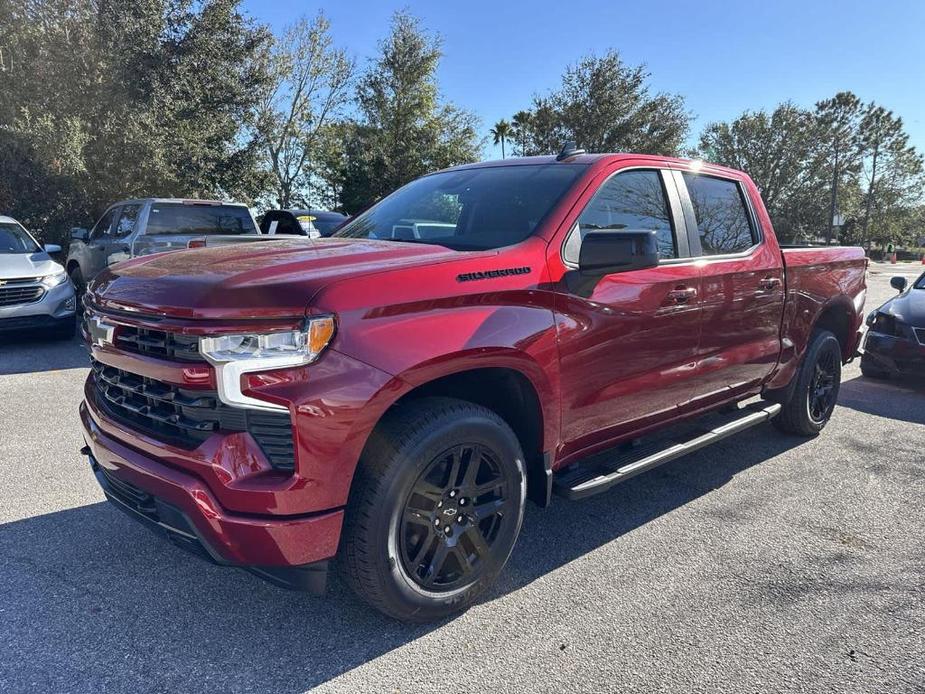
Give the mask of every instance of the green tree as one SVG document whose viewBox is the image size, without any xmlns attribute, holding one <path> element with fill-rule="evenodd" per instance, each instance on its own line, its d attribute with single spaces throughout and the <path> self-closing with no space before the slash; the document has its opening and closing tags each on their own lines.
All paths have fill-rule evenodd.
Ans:
<svg viewBox="0 0 925 694">
<path fill-rule="evenodd" d="M 354 63 L 343 50 L 336 48 L 330 35 L 330 24 L 320 12 L 312 21 L 303 18 L 286 29 L 281 40 L 275 44 L 268 61 L 269 83 L 260 105 L 257 130 L 273 178 L 276 203 L 279 207 L 288 208 L 295 202 L 304 202 L 308 196 L 323 131 L 326 125 L 338 118 L 350 98 L 350 89 L 354 73 Z"/>
<path fill-rule="evenodd" d="M 863 107 L 859 98 L 851 92 L 839 92 L 834 97 L 818 102 L 815 109 L 816 123 L 816 136 L 820 146 L 820 158 L 822 167 L 830 172 L 830 205 L 826 236 L 826 244 L 830 243 L 834 234 L 834 218 L 837 213 L 845 214 L 846 210 L 839 206 L 839 186 L 855 184 L 860 165 L 860 151 L 858 135 L 859 125 Z"/>
<path fill-rule="evenodd" d="M 258 59 L 270 36 L 240 14 L 237 0 L 208 0 L 194 4 L 181 0 L 141 0 L 131 3 L 104 3 L 91 0 L 7 0 L 0 5 L 0 158 L 4 174 L 0 179 L 0 204 L 46 237 L 60 235 L 72 223 L 86 223 L 117 198 L 142 195 L 231 196 L 251 201 L 263 186 L 251 129 L 265 75 Z"/>
<path fill-rule="evenodd" d="M 515 143 L 515 152 L 521 156 L 527 156 L 529 140 L 531 136 L 531 113 L 525 110 L 521 110 L 514 114 L 511 121 L 512 127 L 511 136 Z"/>
<path fill-rule="evenodd" d="M 478 122 L 474 115 L 442 100 L 439 95 L 436 73 L 441 55 L 440 40 L 424 31 L 418 19 L 403 11 L 393 15 L 390 35 L 380 43 L 379 54 L 360 81 L 357 92 L 359 117 L 346 131 L 342 196 L 342 207 L 349 212 L 355 212 L 417 177 L 437 169 L 477 160 L 481 143 L 476 135 Z"/>
<path fill-rule="evenodd" d="M 505 153 L 505 145 L 506 141 L 510 136 L 512 131 L 510 123 L 504 119 L 502 119 L 496 123 L 490 131 L 493 138 L 493 143 L 496 145 L 500 143 L 502 150 L 502 159 L 506 158 Z"/>
<path fill-rule="evenodd" d="M 871 102 L 866 107 L 859 125 L 858 137 L 862 160 L 862 177 L 866 186 L 863 198 L 863 216 L 860 228 L 860 242 L 869 245 L 873 234 L 882 242 L 889 240 L 900 241 L 906 227 L 907 210 L 911 209 L 920 201 L 923 190 L 923 158 L 909 143 L 909 138 L 904 129 L 902 120 L 886 109 Z"/>
</svg>

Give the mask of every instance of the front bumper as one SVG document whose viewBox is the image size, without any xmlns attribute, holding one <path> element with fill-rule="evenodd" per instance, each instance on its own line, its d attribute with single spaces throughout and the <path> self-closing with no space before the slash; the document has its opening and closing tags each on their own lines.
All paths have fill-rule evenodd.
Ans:
<svg viewBox="0 0 925 694">
<path fill-rule="evenodd" d="M 39 300 L 26 303 L 0 307 L 0 332 L 62 327 L 66 326 L 74 321 L 76 302 L 74 290 L 70 282 L 66 282 L 45 291 Z"/>
<path fill-rule="evenodd" d="M 874 362 L 877 366 L 892 374 L 925 378 L 925 346 L 909 338 L 899 337 L 868 331 L 864 344 L 864 356 Z"/>
<path fill-rule="evenodd" d="M 318 590 L 324 583 L 324 562 L 336 554 L 343 518 L 343 509 L 297 516 L 278 516 L 248 515 L 230 511 L 222 507 L 204 482 L 195 476 L 137 451 L 112 438 L 96 424 L 86 405 L 81 404 L 80 414 L 91 465 L 108 499 L 137 520 L 165 535 L 176 544 L 218 564 L 242 567 L 284 587 Z"/>
</svg>

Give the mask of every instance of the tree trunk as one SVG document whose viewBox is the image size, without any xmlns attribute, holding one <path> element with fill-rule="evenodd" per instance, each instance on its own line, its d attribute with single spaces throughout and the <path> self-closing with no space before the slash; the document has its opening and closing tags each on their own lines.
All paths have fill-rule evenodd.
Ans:
<svg viewBox="0 0 925 694">
<path fill-rule="evenodd" d="M 834 163 L 830 210 L 828 230 L 826 237 L 826 246 L 830 245 L 834 232 L 834 220 L 837 208 L 838 183 L 839 173 L 838 148 L 835 148 L 835 159 Z"/>
<path fill-rule="evenodd" d="M 868 190 L 865 208 L 865 213 L 863 222 L 862 231 L 865 240 L 868 239 L 868 227 L 871 210 L 871 205 L 875 190 L 876 181 L 876 177 L 879 149 L 879 141 L 873 150 L 872 159 L 871 181 Z"/>
</svg>

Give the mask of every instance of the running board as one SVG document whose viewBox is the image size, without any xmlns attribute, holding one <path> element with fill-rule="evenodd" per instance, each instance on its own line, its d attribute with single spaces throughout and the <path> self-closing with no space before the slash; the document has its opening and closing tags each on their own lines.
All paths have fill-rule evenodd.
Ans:
<svg viewBox="0 0 925 694">
<path fill-rule="evenodd" d="M 640 473 L 717 442 L 727 437 L 769 420 L 780 412 L 781 404 L 762 401 L 750 405 L 742 409 L 723 415 L 723 422 L 706 431 L 697 431 L 679 440 L 662 440 L 636 446 L 629 449 L 614 449 L 575 464 L 555 476 L 553 486 L 555 493 L 571 500 L 581 499 L 604 491 Z"/>
</svg>

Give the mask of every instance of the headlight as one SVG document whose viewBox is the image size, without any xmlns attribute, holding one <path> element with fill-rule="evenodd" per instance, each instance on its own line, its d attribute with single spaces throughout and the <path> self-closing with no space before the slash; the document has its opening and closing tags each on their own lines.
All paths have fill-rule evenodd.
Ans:
<svg viewBox="0 0 925 694">
<path fill-rule="evenodd" d="M 269 410 L 286 411 L 285 407 L 243 395 L 241 388 L 241 376 L 245 373 L 295 367 L 309 364 L 315 361 L 331 340 L 335 331 L 334 316 L 326 315 L 308 319 L 303 330 L 268 333 L 239 334 L 199 338 L 199 352 L 216 367 L 219 396 L 224 403 L 235 406 Z"/>
<path fill-rule="evenodd" d="M 259 334 L 239 334 L 200 338 L 200 352 L 212 362 L 253 361 L 272 361 L 283 359 L 293 366 L 311 363 L 317 358 L 330 341 L 334 333 L 334 320 L 332 316 L 320 316 L 308 320 L 304 330 Z M 276 364 L 265 368 L 279 368 Z"/>
<path fill-rule="evenodd" d="M 64 283 L 68 280 L 67 274 L 63 269 L 59 272 L 43 276 L 40 283 L 45 287 L 49 289 Z"/>
<path fill-rule="evenodd" d="M 896 336 L 902 336 L 903 332 L 903 325 L 891 315 L 877 311 L 873 311 L 867 318 L 867 324 L 871 331 L 887 335 Z"/>
</svg>

